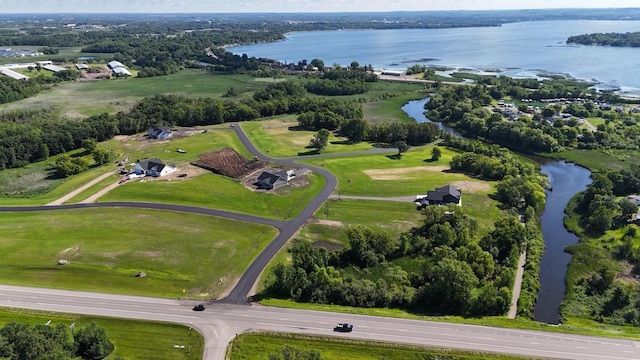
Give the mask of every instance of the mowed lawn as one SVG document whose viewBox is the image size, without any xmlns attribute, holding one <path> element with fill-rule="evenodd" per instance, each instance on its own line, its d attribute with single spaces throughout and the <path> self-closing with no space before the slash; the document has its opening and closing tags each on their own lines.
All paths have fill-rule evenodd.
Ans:
<svg viewBox="0 0 640 360">
<path fill-rule="evenodd" d="M 240 124 L 243 130 L 256 148 L 266 155 L 277 158 L 281 158 L 296 157 L 302 154 L 311 152 L 315 149 L 307 148 L 311 140 L 317 133 L 317 131 L 303 130 L 298 129 L 297 115 L 288 115 L 267 120 L 244 122 Z M 353 151 L 358 151 L 367 150 L 373 148 L 371 144 L 363 142 L 356 144 L 348 144 L 346 138 L 338 137 L 331 134 L 329 138 L 329 143 L 322 151 L 323 154 L 329 154 Z"/>
<path fill-rule="evenodd" d="M 387 197 L 426 194 L 426 191 L 452 183 L 463 189 L 463 203 L 466 192 L 489 194 L 492 190 L 494 182 L 483 181 L 464 174 L 450 171 L 449 166 L 452 157 L 459 153 L 441 146 L 442 156 L 438 161 L 430 161 L 431 157 L 432 145 L 413 149 L 401 155 L 401 159 L 395 159 L 393 154 L 370 154 L 339 158 L 317 158 L 303 161 L 310 164 L 323 167 L 338 177 L 340 193 L 346 195 Z"/>
<path fill-rule="evenodd" d="M 230 288 L 257 255 L 277 234 L 276 230 L 266 226 L 201 215 L 165 211 L 132 209 L 96 209 L 19 213 L 3 213 L 0 220 L 0 283 L 8 284 L 142 295 L 172 298 L 209 298 L 218 296 Z M 139 272 L 145 272 L 146 278 L 134 277 Z M 66 265 L 57 264 L 60 259 L 70 262 Z"/>
<path fill-rule="evenodd" d="M 115 344 L 115 349 L 106 359 L 146 360 L 150 359 L 159 360 L 201 360 L 204 352 L 204 338 L 196 331 L 185 325 L 166 323 L 90 316 L 45 312 L 8 308 L 0 308 L 0 328 L 12 321 L 29 324 L 30 326 L 41 325 L 50 320 L 52 327 L 61 324 L 68 328 L 74 322 L 76 330 L 84 327 L 94 322 L 99 326 L 105 329 L 109 338 Z M 176 344 L 185 345 L 185 348 L 173 348 Z"/>
</svg>

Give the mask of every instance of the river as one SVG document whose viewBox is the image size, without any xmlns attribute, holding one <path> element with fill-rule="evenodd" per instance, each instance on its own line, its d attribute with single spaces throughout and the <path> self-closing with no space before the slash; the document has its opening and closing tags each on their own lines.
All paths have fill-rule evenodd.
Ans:
<svg viewBox="0 0 640 360">
<path fill-rule="evenodd" d="M 563 222 L 564 212 L 570 199 L 577 193 L 583 191 L 590 182 L 590 171 L 580 166 L 562 161 L 555 161 L 539 158 L 538 161 L 541 165 L 541 172 L 548 176 L 551 190 L 547 191 L 546 206 L 541 218 L 541 223 L 545 246 L 545 250 L 540 265 L 540 288 L 534 314 L 534 320 L 551 324 L 558 324 L 560 317 L 560 305 L 564 298 L 566 287 L 565 280 L 568 264 L 572 256 L 564 251 L 567 246 L 577 243 L 578 238 L 566 229 Z M 424 115 L 424 106 L 430 98 L 410 101 L 401 108 L 418 122 L 431 121 Z M 438 122 L 441 129 L 456 136 L 461 136 L 458 132 Z"/>
<path fill-rule="evenodd" d="M 346 67 L 353 61 L 358 61 L 361 65 L 370 64 L 377 70 L 386 69 L 404 70 L 414 64 L 455 68 L 465 71 L 488 71 L 514 77 L 536 77 L 538 73 L 566 74 L 576 78 L 597 81 L 600 88 L 620 87 L 625 95 L 640 95 L 640 69 L 637 65 L 637 60 L 640 56 L 640 48 L 569 45 L 565 43 L 568 36 L 596 32 L 631 32 L 640 30 L 640 21 L 616 21 L 574 20 L 568 21 L 541 21 L 512 23 L 497 27 L 485 27 L 442 29 L 419 29 L 319 31 L 289 33 L 285 41 L 234 47 L 227 49 L 233 53 L 274 59 L 289 63 L 296 63 L 302 60 L 322 59 L 326 65 L 339 64 Z"/>
<path fill-rule="evenodd" d="M 564 211 L 569 201 L 575 194 L 584 190 L 591 181 L 589 169 L 574 164 L 561 161 L 541 160 L 541 171 L 549 177 L 549 183 L 552 190 L 547 191 L 546 206 L 541 218 L 542 231 L 546 248 L 540 263 L 540 288 L 534 315 L 535 320 L 556 325 L 560 318 L 559 312 L 560 305 L 565 296 L 566 288 L 565 278 L 571 255 L 563 250 L 568 246 L 577 243 L 578 239 L 576 235 L 566 230 L 563 220 L 565 215 Z"/>
</svg>

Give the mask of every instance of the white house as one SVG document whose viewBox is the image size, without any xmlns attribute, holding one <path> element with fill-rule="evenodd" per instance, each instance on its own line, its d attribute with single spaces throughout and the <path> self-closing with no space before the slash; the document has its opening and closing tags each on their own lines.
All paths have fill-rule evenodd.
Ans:
<svg viewBox="0 0 640 360">
<path fill-rule="evenodd" d="M 148 137 L 151 139 L 162 139 L 171 137 L 173 134 L 172 129 L 168 126 L 156 126 L 148 130 Z"/>
<path fill-rule="evenodd" d="M 171 173 L 177 170 L 175 166 L 173 166 L 164 164 L 162 161 L 156 158 L 155 158 L 145 160 L 137 162 L 134 169 L 134 173 L 138 175 L 147 176 L 160 177 Z"/>
</svg>

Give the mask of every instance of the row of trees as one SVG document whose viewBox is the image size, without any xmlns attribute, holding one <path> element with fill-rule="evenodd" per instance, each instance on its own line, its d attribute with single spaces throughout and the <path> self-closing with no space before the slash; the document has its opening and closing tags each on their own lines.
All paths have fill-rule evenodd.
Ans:
<svg viewBox="0 0 640 360">
<path fill-rule="evenodd" d="M 11 322 L 0 328 L 0 358 L 8 360 L 68 360 L 77 359 L 98 360 L 106 357 L 115 349 L 114 345 L 110 340 L 105 329 L 93 323 L 82 328 L 77 329 L 71 334 L 66 326 L 59 324 L 54 326 L 44 325 L 37 325 L 32 327 L 27 324 L 15 322 Z"/>
</svg>

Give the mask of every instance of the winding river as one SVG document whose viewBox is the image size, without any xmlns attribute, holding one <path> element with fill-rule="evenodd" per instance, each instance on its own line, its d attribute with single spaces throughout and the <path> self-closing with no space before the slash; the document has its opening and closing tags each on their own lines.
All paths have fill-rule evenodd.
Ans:
<svg viewBox="0 0 640 360">
<path fill-rule="evenodd" d="M 583 191 L 590 182 L 590 171 L 580 166 L 562 161 L 556 161 L 538 158 L 541 168 L 541 172 L 548 176 L 551 190 L 547 191 L 546 206 L 541 218 L 542 231 L 546 248 L 540 263 L 540 288 L 533 318 L 538 321 L 553 324 L 558 324 L 560 317 L 560 306 L 565 294 L 566 285 L 565 280 L 568 264 L 572 256 L 564 251 L 567 246 L 577 243 L 578 238 L 563 226 L 564 211 L 572 197 L 579 192 Z M 410 101 L 401 108 L 404 111 L 418 122 L 431 121 L 424 115 L 424 105 L 428 102 L 429 98 L 418 100 Z M 453 135 L 460 136 L 458 132 L 438 122 L 441 129 Z"/>
</svg>

